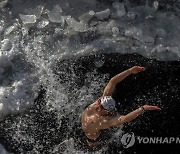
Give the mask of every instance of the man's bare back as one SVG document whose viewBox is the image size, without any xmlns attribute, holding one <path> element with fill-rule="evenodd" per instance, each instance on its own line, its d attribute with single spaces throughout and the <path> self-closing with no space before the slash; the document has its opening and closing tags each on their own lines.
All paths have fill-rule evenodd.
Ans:
<svg viewBox="0 0 180 154">
<path fill-rule="evenodd" d="M 97 139 L 99 137 L 101 128 L 100 125 L 102 121 L 106 121 L 112 118 L 112 115 L 110 114 L 104 115 L 100 115 L 98 111 L 97 110 L 98 104 L 98 100 L 96 101 L 92 104 L 88 106 L 82 114 L 81 120 L 82 124 L 82 128 L 88 138 L 93 139 Z"/>
<path fill-rule="evenodd" d="M 101 131 L 101 130 L 120 125 L 131 121 L 138 117 L 138 116 L 146 110 L 159 110 L 161 109 L 157 106 L 148 105 L 144 105 L 126 115 L 122 115 L 114 116 L 111 114 L 114 112 L 112 112 L 115 107 L 115 101 L 112 97 L 112 94 L 117 84 L 127 77 L 132 74 L 136 74 L 145 70 L 145 67 L 135 66 L 122 72 L 116 75 L 112 78 L 110 80 L 106 86 L 104 90 L 103 95 L 96 101 L 87 107 L 83 113 L 81 118 L 82 128 L 87 138 L 87 141 L 88 145 L 92 147 L 98 145 L 98 141 L 97 140 L 100 135 Z"/>
</svg>

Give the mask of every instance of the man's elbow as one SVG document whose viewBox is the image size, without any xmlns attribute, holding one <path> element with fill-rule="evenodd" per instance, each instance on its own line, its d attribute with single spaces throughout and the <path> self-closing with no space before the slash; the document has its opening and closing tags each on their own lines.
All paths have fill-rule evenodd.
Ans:
<svg viewBox="0 0 180 154">
<path fill-rule="evenodd" d="M 113 85 L 116 85 L 117 83 L 117 82 L 116 78 L 112 77 L 114 78 L 111 78 L 109 82 Z"/>
<path fill-rule="evenodd" d="M 126 121 L 125 116 L 121 115 L 119 118 L 113 121 L 112 121 L 111 125 L 114 126 L 118 126 L 125 123 L 126 122 L 125 119 Z"/>
<path fill-rule="evenodd" d="M 123 123 L 128 123 L 132 121 L 133 119 L 130 117 L 126 115 L 125 116 L 124 115 L 122 119 Z"/>
<path fill-rule="evenodd" d="M 119 124 L 123 124 L 129 122 L 129 120 L 127 116 L 125 115 L 121 116 L 120 117 L 118 120 Z"/>
</svg>

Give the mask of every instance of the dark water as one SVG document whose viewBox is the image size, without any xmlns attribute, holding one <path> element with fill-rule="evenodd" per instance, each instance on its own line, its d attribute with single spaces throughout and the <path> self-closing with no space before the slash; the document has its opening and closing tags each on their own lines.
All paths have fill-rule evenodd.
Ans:
<svg viewBox="0 0 180 154">
<path fill-rule="evenodd" d="M 69 98 L 75 100 L 74 91 L 70 91 L 75 87 L 79 89 L 84 85 L 87 78 L 86 74 L 96 70 L 96 74 L 92 73 L 94 77 L 109 73 L 111 77 L 118 73 L 135 65 L 140 65 L 146 67 L 146 71 L 143 72 L 136 75 L 132 75 L 128 77 L 119 84 L 117 86 L 114 95 L 114 97 L 118 103 L 117 105 L 118 111 L 122 114 L 126 114 L 144 104 L 148 104 L 157 105 L 163 109 L 160 111 L 148 111 L 129 124 L 125 124 L 123 128 L 124 132 L 133 132 L 136 136 L 157 137 L 159 136 L 164 137 L 180 137 L 180 111 L 179 113 L 180 105 L 180 78 L 179 74 L 180 70 L 180 62 L 176 61 L 166 62 L 148 59 L 136 54 L 124 54 L 126 55 L 115 54 L 107 55 L 95 55 L 83 57 L 77 59 L 65 60 L 58 62 L 56 68 L 54 68 L 54 74 L 58 70 L 64 71 L 64 74 L 59 74 L 62 84 L 72 83 L 68 90 Z M 58 152 L 53 152 L 54 147 L 66 139 L 72 137 L 77 139 L 77 133 L 74 137 L 75 128 L 68 127 L 70 124 L 70 115 L 63 118 L 62 124 L 59 124 L 57 120 L 57 110 L 50 111 L 45 107 L 46 101 L 43 96 L 46 94 L 46 87 L 43 87 L 33 107 L 26 112 L 19 115 L 7 116 L 0 124 L 0 140 L 7 150 L 14 153 L 61 153 L 65 147 L 59 146 Z M 180 152 L 180 148 L 179 144 L 140 144 L 136 142 L 132 147 L 126 149 L 121 146 L 116 146 L 115 144 L 111 144 L 105 149 L 103 153 L 109 153 L 109 154 L 122 152 L 123 153 L 149 153 L 153 154 L 162 152 L 175 154 Z M 103 66 L 98 68 L 94 65 L 94 59 L 103 59 L 105 62 Z M 94 98 L 98 98 L 102 93 L 104 87 L 97 87 L 97 91 L 93 93 Z M 79 149 L 84 150 L 84 153 L 90 149 L 76 143 L 77 147 L 74 149 Z M 75 71 L 76 77 L 71 77 L 72 73 L 70 67 Z M 109 78 L 107 78 L 105 82 L 108 82 Z M 75 115 L 77 113 L 71 113 Z M 14 136 L 20 136 L 18 138 Z"/>
</svg>

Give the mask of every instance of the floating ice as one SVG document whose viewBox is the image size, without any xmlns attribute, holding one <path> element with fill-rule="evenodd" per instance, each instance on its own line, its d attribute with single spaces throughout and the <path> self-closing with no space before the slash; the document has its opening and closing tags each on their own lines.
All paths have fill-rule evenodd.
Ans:
<svg viewBox="0 0 180 154">
<path fill-rule="evenodd" d="M 37 25 L 37 27 L 41 29 L 41 28 L 45 28 L 49 23 L 49 20 L 45 18 L 42 18 Z"/>
<path fill-rule="evenodd" d="M 8 67 L 12 65 L 10 58 L 10 57 L 5 54 L 4 55 L 1 51 L 0 54 L 0 68 L 3 70 L 1 70 L 2 72 L 7 69 L 5 68 Z M 3 68 L 4 69 L 2 69 L 2 68 Z"/>
<path fill-rule="evenodd" d="M 27 15 L 19 14 L 20 19 L 22 20 L 23 24 L 29 24 L 36 23 L 37 17 L 34 15 Z"/>
<path fill-rule="evenodd" d="M 156 49 L 151 51 L 151 52 L 155 52 L 156 51 L 160 53 L 161 52 L 165 51 L 167 49 L 161 44 L 159 45 L 155 48 Z"/>
<path fill-rule="evenodd" d="M 32 15 L 35 15 L 37 19 L 40 19 L 44 9 L 44 6 L 38 5 L 40 6 L 38 6 L 34 9 L 30 8 L 32 9 L 29 9 L 25 10 L 25 13 Z"/>
<path fill-rule="evenodd" d="M 84 14 L 79 17 L 80 20 L 86 23 L 88 23 L 91 18 L 95 15 L 95 12 L 94 11 L 90 11 Z"/>
<path fill-rule="evenodd" d="M 178 60 L 180 57 L 180 52 L 178 47 L 169 47 L 169 46 L 167 47 L 161 44 L 151 50 L 152 55 L 156 57 L 156 59 L 161 60 Z"/>
<path fill-rule="evenodd" d="M 118 2 L 114 2 L 113 5 L 113 6 L 117 11 L 117 15 L 118 17 L 122 17 L 122 16 L 126 15 L 126 11 L 123 3 Z"/>
<path fill-rule="evenodd" d="M 153 45 L 154 43 L 154 38 L 153 38 L 149 36 L 146 36 L 138 35 L 133 37 L 135 38 L 140 41 L 140 42 L 150 44 L 148 45 Z"/>
<path fill-rule="evenodd" d="M 157 31 L 158 37 L 165 38 L 167 37 L 167 32 L 163 29 L 158 29 Z"/>
<path fill-rule="evenodd" d="M 170 51 L 175 54 L 179 57 L 180 57 L 180 51 L 178 47 L 167 47 L 167 50 Z"/>
<path fill-rule="evenodd" d="M 66 19 L 66 21 L 69 27 L 73 29 L 75 31 L 80 32 L 84 32 L 88 30 L 87 25 L 86 24 L 81 22 L 77 22 L 75 19 L 70 16 L 69 15 Z"/>
<path fill-rule="evenodd" d="M 154 8 L 157 10 L 159 6 L 159 2 L 158 1 L 154 1 L 153 4 Z"/>
<path fill-rule="evenodd" d="M 142 30 L 139 28 L 135 27 L 131 27 L 126 30 L 125 31 L 125 36 L 132 36 L 130 37 L 138 35 L 142 35 Z"/>
<path fill-rule="evenodd" d="M 39 43 L 43 43 L 44 41 L 44 35 L 38 35 L 38 36 L 34 38 L 34 41 Z"/>
<path fill-rule="evenodd" d="M 97 26 L 97 30 L 99 34 L 104 35 L 111 35 L 112 33 L 112 28 L 107 26 L 109 24 L 107 22 L 103 22 L 101 23 Z"/>
<path fill-rule="evenodd" d="M 113 27 L 112 30 L 113 36 L 115 36 L 119 35 L 119 31 L 118 27 Z"/>
<path fill-rule="evenodd" d="M 62 23 L 62 14 L 61 16 L 62 12 L 62 8 L 58 5 L 54 6 L 52 10 L 49 12 L 48 11 L 48 16 L 50 21 L 56 23 Z"/>
<path fill-rule="evenodd" d="M 2 8 L 7 4 L 8 0 L 4 0 L 0 2 L 0 10 Z"/>
<path fill-rule="evenodd" d="M 135 19 L 137 15 L 133 12 L 128 12 L 127 15 L 130 19 Z"/>
<path fill-rule="evenodd" d="M 21 112 L 27 109 L 27 107 L 28 107 L 33 104 L 34 100 L 37 96 L 39 86 L 38 81 L 38 79 L 32 74 L 34 73 L 30 74 L 25 72 L 26 68 L 25 67 L 27 66 L 24 60 L 23 61 L 19 55 L 22 53 L 16 52 L 16 50 L 12 48 L 10 51 L 0 51 L 0 104 L 1 102 L 0 118 L 7 115 L 7 114 L 12 114 Z M 18 55 L 18 59 L 17 58 Z"/>
<path fill-rule="evenodd" d="M 95 14 L 95 18 L 96 17 L 101 20 L 103 20 L 109 18 L 110 14 L 110 9 L 106 9 L 106 10 L 100 12 L 96 12 Z"/>
<path fill-rule="evenodd" d="M 9 39 L 5 39 L 1 41 L 1 50 L 3 51 L 7 51 L 11 49 L 12 48 L 12 44 L 10 40 Z"/>
<path fill-rule="evenodd" d="M 7 86 L 1 86 L 0 89 L 0 102 L 2 103 L 1 108 L 2 106 L 2 110 L 0 110 L 0 116 L 1 118 L 6 115 L 9 114 L 15 114 L 21 112 L 25 110 L 32 105 L 34 101 L 37 96 L 37 88 L 39 88 L 38 85 L 35 85 L 36 81 L 30 76 L 24 75 L 26 74 L 21 74 L 22 78 L 18 81 L 13 81 L 15 82 L 11 85 Z M 26 78 L 23 78 L 24 76 Z"/>
<path fill-rule="evenodd" d="M 4 35 L 9 35 L 10 33 L 15 31 L 18 30 L 18 25 L 19 24 L 15 23 L 13 25 L 9 27 L 5 30 Z"/>
<path fill-rule="evenodd" d="M 98 34 L 107 35 L 112 35 L 113 31 L 116 33 L 115 30 L 116 32 L 117 28 L 118 24 L 113 20 L 109 21 L 111 22 L 102 22 L 97 25 L 97 28 Z M 115 26 L 116 28 L 114 28 Z"/>
</svg>

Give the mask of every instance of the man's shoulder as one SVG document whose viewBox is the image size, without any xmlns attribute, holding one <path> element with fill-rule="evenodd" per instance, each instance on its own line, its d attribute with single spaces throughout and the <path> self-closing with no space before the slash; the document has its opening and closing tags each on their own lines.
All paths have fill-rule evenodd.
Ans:
<svg viewBox="0 0 180 154">
<path fill-rule="evenodd" d="M 90 108 L 94 108 L 97 104 L 97 100 L 92 103 L 87 105 L 85 109 Z"/>
</svg>

